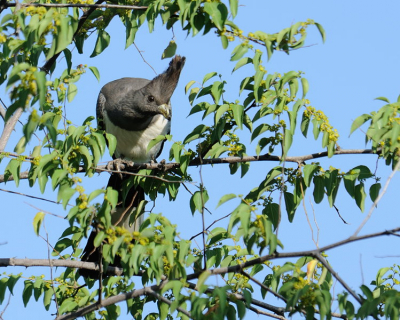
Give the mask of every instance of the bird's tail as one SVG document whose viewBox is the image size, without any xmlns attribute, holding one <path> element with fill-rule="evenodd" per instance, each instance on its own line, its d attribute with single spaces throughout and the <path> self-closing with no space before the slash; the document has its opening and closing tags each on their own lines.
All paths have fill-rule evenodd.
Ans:
<svg viewBox="0 0 400 320">
<path fill-rule="evenodd" d="M 144 198 L 144 190 L 139 186 L 134 186 L 130 188 L 124 200 L 123 197 L 123 187 L 132 175 L 111 174 L 107 187 L 111 187 L 119 193 L 118 206 L 112 212 L 111 220 L 113 225 L 122 227 L 131 232 L 138 231 L 140 226 L 143 222 L 144 219 L 143 214 L 140 214 L 133 223 L 130 224 L 131 216 Z M 101 251 L 100 247 L 94 247 L 94 240 L 97 234 L 97 230 L 93 229 L 90 235 L 82 256 L 81 261 L 99 263 L 101 262 Z M 94 279 L 99 278 L 99 272 L 94 270 L 80 269 L 79 274 L 86 278 L 88 277 Z M 120 260 L 119 256 L 114 257 L 114 263 L 109 266 L 120 267 Z"/>
</svg>

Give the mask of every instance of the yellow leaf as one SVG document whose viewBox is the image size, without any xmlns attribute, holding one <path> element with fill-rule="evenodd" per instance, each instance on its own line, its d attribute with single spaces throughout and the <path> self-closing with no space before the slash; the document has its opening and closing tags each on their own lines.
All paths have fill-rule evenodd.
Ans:
<svg viewBox="0 0 400 320">
<path fill-rule="evenodd" d="M 307 278 L 309 282 L 311 282 L 313 277 L 314 270 L 316 266 L 318 261 L 317 259 L 314 259 L 308 263 L 307 268 Z"/>
<path fill-rule="evenodd" d="M 34 230 L 37 236 L 39 236 L 39 233 L 40 227 L 44 218 L 45 214 L 42 212 L 38 212 L 35 216 L 33 220 L 33 224 Z"/>
</svg>

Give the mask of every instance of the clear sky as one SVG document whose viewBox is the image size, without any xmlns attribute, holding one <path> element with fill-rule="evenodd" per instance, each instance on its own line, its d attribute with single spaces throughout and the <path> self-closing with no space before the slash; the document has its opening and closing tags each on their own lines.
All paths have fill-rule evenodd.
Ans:
<svg viewBox="0 0 400 320">
<path fill-rule="evenodd" d="M 400 92 L 400 70 L 398 37 L 400 30 L 398 15 L 400 6 L 398 1 L 286 1 L 247 0 L 241 2 L 239 13 L 234 22 L 243 29 L 245 34 L 259 30 L 269 33 L 274 33 L 297 22 L 313 19 L 326 29 L 326 41 L 324 45 L 316 28 L 310 27 L 305 47 L 287 55 L 277 51 L 267 63 L 266 52 L 263 59 L 267 72 L 303 71 L 310 84 L 308 98 L 315 108 L 323 110 L 340 134 L 339 145 L 343 148 L 365 148 L 363 132 L 357 131 L 349 138 L 350 126 L 357 116 L 379 109 L 383 103 L 374 99 L 382 95 L 395 102 Z M 178 26 L 173 30 L 178 47 L 177 53 L 186 56 L 187 60 L 172 101 L 173 107 L 172 134 L 175 141 L 183 140 L 191 128 L 201 121 L 201 116 L 186 117 L 191 109 L 183 88 L 190 80 L 201 82 L 206 73 L 216 71 L 228 82 L 227 99 L 236 99 L 242 73 L 230 74 L 236 62 L 228 61 L 235 44 L 223 51 L 218 37 L 212 33 L 193 38 L 180 31 Z M 95 115 L 95 105 L 99 89 L 108 82 L 123 77 L 153 78 L 154 73 L 142 59 L 133 45 L 125 51 L 125 30 L 121 22 L 116 19 L 111 24 L 111 45 L 104 53 L 94 59 L 89 58 L 94 46 L 95 36 L 85 44 L 83 55 L 74 54 L 73 65 L 84 64 L 97 67 L 101 75 L 100 83 L 88 72 L 78 83 L 78 94 L 73 102 L 67 105 L 67 116 L 79 126 L 88 115 Z M 0 242 L 0 257 L 47 258 L 47 244 L 33 233 L 32 220 L 38 211 L 45 210 L 62 216 L 66 215 L 62 207 L 16 195 L 0 192 L 1 211 Z M 328 252 L 330 265 L 355 289 L 373 280 L 379 268 L 400 263 L 397 250 L 400 239 L 396 237 L 387 237 L 354 244 Z M 229 169 L 222 165 L 202 168 L 203 179 L 210 196 L 209 207 L 214 215 L 205 217 L 207 225 L 228 213 L 235 203 L 214 209 L 221 196 L 228 193 L 244 194 L 257 184 L 276 163 L 264 162 L 251 165 L 250 172 L 242 180 L 228 174 Z M 319 228 L 319 242 L 321 246 L 349 237 L 357 228 L 365 216 L 347 194 L 342 184 L 336 203 L 342 216 L 349 224 L 344 224 L 334 209 L 329 207 L 326 198 L 322 204 L 311 207 L 312 193 L 307 193 L 305 205 L 310 216 L 314 210 Z M 189 238 L 201 230 L 201 220 L 199 215 L 192 216 L 188 205 L 189 195 L 182 189 L 177 202 L 169 203 L 167 198 L 158 200 L 154 212 L 163 212 L 177 227 L 183 238 Z M 173 36 L 172 31 L 165 31 L 158 22 L 154 33 L 149 34 L 146 25 L 137 33 L 136 44 L 148 63 L 159 73 L 166 69 L 169 60 L 161 60 L 161 53 Z M 362 235 L 399 226 L 397 198 L 399 194 L 399 176 L 395 176 L 384 198 L 363 230 Z M 279 236 L 285 247 L 284 252 L 315 248 L 303 208 L 300 206 L 291 225 L 284 214 Z M 375 155 L 360 156 L 340 156 L 319 161 L 327 168 L 331 165 L 345 172 L 359 164 L 365 164 L 382 179 L 381 184 L 385 183 L 390 171 Z M 50 312 L 46 313 L 42 305 L 30 302 L 26 310 L 22 303 L 22 282 L 20 279 L 3 319 L 52 319 Z M 310 135 L 308 141 L 297 136 L 289 154 L 293 156 L 322 151 L 320 139 L 316 143 Z M 44 223 L 53 245 L 69 223 L 64 220 L 47 215 Z M 25 181 L 21 181 L 21 188 L 16 189 L 13 181 L 0 187 L 32 195 L 38 195 L 38 188 L 30 189 Z M 88 180 L 87 191 L 105 186 L 109 177 L 106 173 Z M 3 270 L 8 273 L 23 272 L 26 277 L 41 272 L 48 277 L 48 270 L 9 268 Z M 10 141 L 7 150 L 12 151 L 22 128 L 18 125 L 14 139 Z M 199 168 L 190 168 L 194 181 L 200 182 Z M 51 193 L 49 185 L 44 197 L 55 201 L 56 195 Z M 247 154 L 255 155 L 255 143 L 247 148 Z M 65 68 L 65 62 L 60 58 L 58 70 Z M 161 158 L 168 158 L 168 143 Z M 269 296 L 266 301 L 271 304 L 278 302 Z M 367 213 L 372 203 L 368 198 L 366 205 Z M 335 293 L 343 290 L 337 283 Z M 219 225 L 227 227 L 227 219 Z M 1 97 L 7 98 L 3 87 Z M 249 312 L 246 319 L 255 318 Z M 132 319 L 123 315 L 120 319 Z M 56 311 L 52 305 L 51 314 Z"/>
</svg>

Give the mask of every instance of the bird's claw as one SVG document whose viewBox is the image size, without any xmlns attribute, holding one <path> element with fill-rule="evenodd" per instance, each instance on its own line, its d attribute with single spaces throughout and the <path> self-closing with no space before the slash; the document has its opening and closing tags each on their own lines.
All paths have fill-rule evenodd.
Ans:
<svg viewBox="0 0 400 320">
<path fill-rule="evenodd" d="M 116 171 L 119 175 L 122 180 L 122 176 L 121 169 L 126 169 L 126 166 L 131 166 L 135 163 L 134 162 L 121 159 L 117 158 L 119 159 L 116 159 L 107 163 L 107 170 L 112 171 L 110 172 Z"/>
</svg>

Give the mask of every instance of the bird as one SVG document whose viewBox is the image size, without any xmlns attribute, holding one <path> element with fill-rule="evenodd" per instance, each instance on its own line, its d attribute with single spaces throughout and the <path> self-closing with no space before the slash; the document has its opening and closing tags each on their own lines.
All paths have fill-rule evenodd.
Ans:
<svg viewBox="0 0 400 320">
<path fill-rule="evenodd" d="M 143 163 L 155 161 L 162 151 L 164 141 L 159 142 L 148 151 L 148 145 L 152 140 L 160 135 L 170 134 L 172 112 L 170 100 L 179 80 L 186 58 L 176 55 L 170 62 L 166 70 L 151 80 L 140 78 L 123 78 L 109 82 L 102 87 L 97 100 L 96 113 L 98 129 L 115 136 L 117 143 L 113 159 L 138 163 Z M 139 186 L 135 186 L 130 189 L 124 199 L 123 195 L 124 191 L 122 186 L 131 175 L 126 175 L 119 173 L 112 173 L 109 179 L 107 187 L 111 187 L 119 193 L 117 208 L 111 212 L 111 220 L 113 225 L 123 227 L 130 232 L 138 231 L 141 224 L 144 220 L 143 215 L 139 215 L 131 225 L 131 215 L 135 213 L 136 209 L 145 197 L 143 189 Z M 98 231 L 94 227 L 89 237 L 81 259 L 82 261 L 99 263 L 101 256 L 100 247 L 94 247 L 94 240 Z M 95 279 L 99 278 L 99 271 L 80 269 L 79 272 L 83 277 Z M 115 257 L 113 265 L 119 266 L 119 258 Z"/>
</svg>

